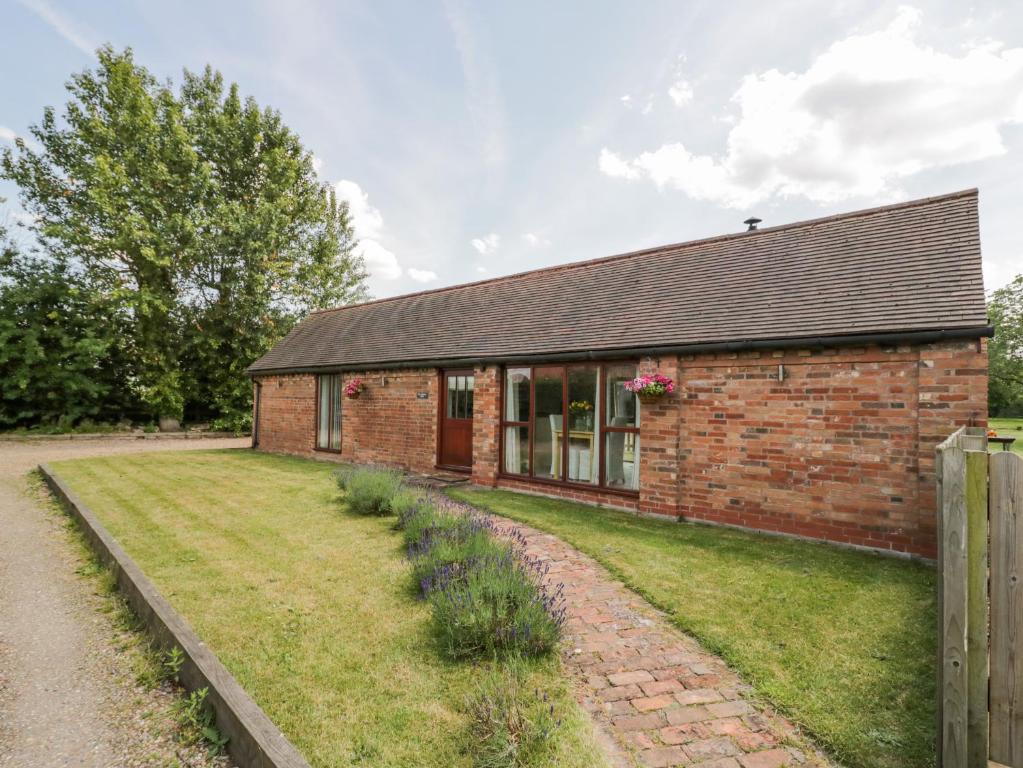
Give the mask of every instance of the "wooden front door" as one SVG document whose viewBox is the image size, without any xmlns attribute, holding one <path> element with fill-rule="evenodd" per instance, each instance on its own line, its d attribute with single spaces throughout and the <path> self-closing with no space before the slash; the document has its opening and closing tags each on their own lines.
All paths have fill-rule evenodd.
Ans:
<svg viewBox="0 0 1023 768">
<path fill-rule="evenodd" d="M 472 469 L 472 429 L 474 378 L 472 370 L 448 370 L 441 373 L 441 387 L 438 463 L 441 466 L 459 469 Z"/>
</svg>

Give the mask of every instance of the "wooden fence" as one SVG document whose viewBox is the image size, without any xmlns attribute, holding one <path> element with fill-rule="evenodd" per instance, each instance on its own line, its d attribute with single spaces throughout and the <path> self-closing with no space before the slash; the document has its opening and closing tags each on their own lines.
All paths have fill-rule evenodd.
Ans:
<svg viewBox="0 0 1023 768">
<path fill-rule="evenodd" d="M 1007 451 L 988 453 L 984 429 L 961 428 L 937 448 L 936 464 L 939 537 L 938 568 L 939 652 L 938 675 L 938 766 L 942 768 L 984 768 L 995 765 L 1023 768 L 1023 457 Z"/>
</svg>

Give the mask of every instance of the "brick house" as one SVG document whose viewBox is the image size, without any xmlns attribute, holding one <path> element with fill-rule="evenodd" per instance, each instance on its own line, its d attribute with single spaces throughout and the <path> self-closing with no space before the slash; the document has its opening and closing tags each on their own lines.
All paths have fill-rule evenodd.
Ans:
<svg viewBox="0 0 1023 768">
<path fill-rule="evenodd" d="M 981 268 L 976 189 L 939 197 L 630 253 L 313 313 L 248 370 L 255 383 L 254 444 L 258 449 L 361 463 L 383 463 L 427 474 L 441 469 L 468 473 L 476 484 L 569 498 L 659 515 L 733 525 L 931 557 L 935 554 L 934 446 L 960 424 L 985 425 L 987 413 L 987 322 Z M 675 394 L 642 403 L 623 386 L 639 373 L 661 372 L 676 382 Z M 366 386 L 357 400 L 343 397 L 343 386 L 358 377 Z"/>
</svg>

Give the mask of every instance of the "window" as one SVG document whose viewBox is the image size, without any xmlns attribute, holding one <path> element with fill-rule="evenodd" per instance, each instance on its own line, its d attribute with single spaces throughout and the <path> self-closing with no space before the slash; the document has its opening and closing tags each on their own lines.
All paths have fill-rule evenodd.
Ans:
<svg viewBox="0 0 1023 768">
<path fill-rule="evenodd" d="M 637 396 L 625 388 L 624 384 L 636 376 L 635 365 L 615 365 L 604 368 L 606 405 L 603 431 L 606 449 L 605 483 L 608 487 L 638 490 L 638 470 L 640 413 Z"/>
<path fill-rule="evenodd" d="M 317 427 L 316 448 L 320 450 L 340 452 L 341 448 L 341 378 L 339 374 L 317 376 Z"/>
<path fill-rule="evenodd" d="M 639 411 L 637 397 L 623 386 L 637 374 L 635 364 L 609 364 L 605 365 L 550 365 L 531 367 L 509 367 L 504 372 L 502 426 L 502 471 L 506 474 L 521 475 L 549 481 L 591 485 L 633 491 L 638 489 Z"/>
<path fill-rule="evenodd" d="M 448 375 L 446 384 L 447 398 L 447 418 L 471 419 L 473 415 L 474 375 Z"/>
<path fill-rule="evenodd" d="M 528 474 L 530 462 L 529 427 L 531 407 L 531 390 L 532 368 L 508 368 L 505 372 L 504 409 L 502 419 L 504 426 L 503 468 L 507 474 Z"/>
</svg>

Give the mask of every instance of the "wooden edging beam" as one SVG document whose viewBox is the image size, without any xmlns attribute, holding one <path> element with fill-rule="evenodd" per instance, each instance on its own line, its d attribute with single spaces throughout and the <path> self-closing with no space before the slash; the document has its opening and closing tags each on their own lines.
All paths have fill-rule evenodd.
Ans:
<svg viewBox="0 0 1023 768">
<path fill-rule="evenodd" d="M 154 585 L 105 528 L 94 514 L 54 472 L 46 463 L 38 467 L 48 486 L 79 523 L 86 538 L 98 556 L 114 573 L 118 587 L 159 647 L 166 649 L 177 647 L 183 652 L 184 662 L 179 673 L 180 682 L 188 690 L 208 689 L 207 701 L 214 710 L 217 728 L 228 738 L 227 749 L 232 759 L 242 768 L 310 768 L 307 762 L 184 620 L 160 594 Z"/>
<path fill-rule="evenodd" d="M 0 434 L 0 443 L 42 442 L 57 441 L 92 441 L 115 440 L 144 440 L 149 441 L 180 440 L 223 439 L 233 439 L 250 437 L 250 434 L 242 434 L 230 432 L 170 432 L 166 433 L 156 432 L 149 433 L 118 432 L 108 433 L 66 433 L 49 435 L 45 434 Z"/>
</svg>

